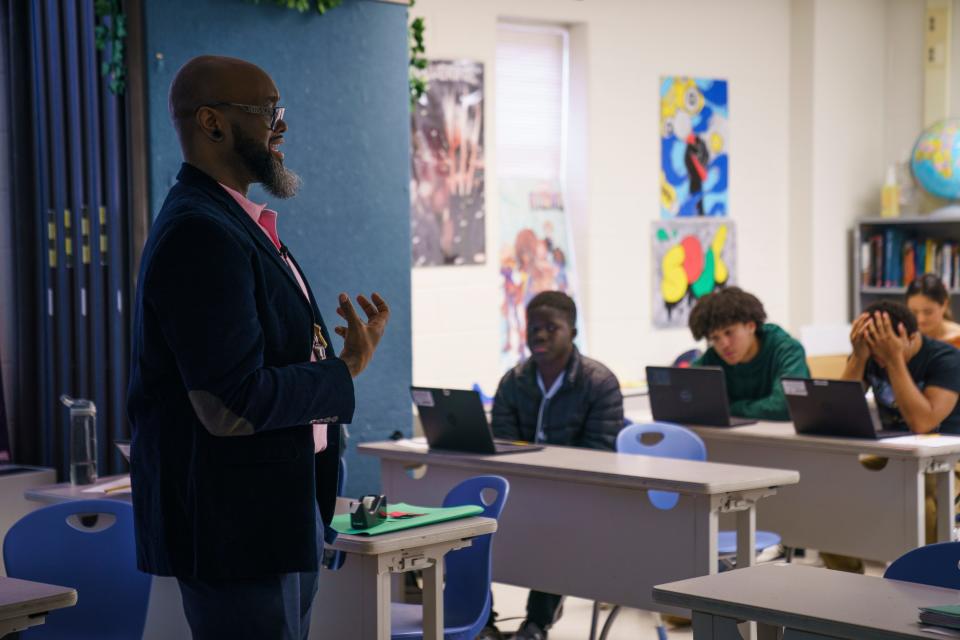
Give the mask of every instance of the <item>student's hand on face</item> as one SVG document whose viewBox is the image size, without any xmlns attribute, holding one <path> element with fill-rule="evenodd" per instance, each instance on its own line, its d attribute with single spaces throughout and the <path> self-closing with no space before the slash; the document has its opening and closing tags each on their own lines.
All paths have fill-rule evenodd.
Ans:
<svg viewBox="0 0 960 640">
<path fill-rule="evenodd" d="M 899 359 L 905 361 L 911 344 L 910 339 L 903 324 L 899 322 L 895 330 L 888 313 L 884 312 L 875 314 L 874 320 L 869 326 L 866 332 L 866 341 L 874 358 L 884 367 L 888 367 Z"/>
<path fill-rule="evenodd" d="M 862 313 L 854 322 L 851 329 L 850 339 L 853 350 L 853 355 L 859 359 L 864 360 L 870 356 L 870 347 L 866 340 L 866 330 L 872 323 L 871 315 L 867 313 Z"/>
</svg>

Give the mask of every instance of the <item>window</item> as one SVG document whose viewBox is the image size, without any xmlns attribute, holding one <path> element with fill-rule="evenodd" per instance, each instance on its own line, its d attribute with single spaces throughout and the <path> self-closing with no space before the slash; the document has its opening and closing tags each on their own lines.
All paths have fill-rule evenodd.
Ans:
<svg viewBox="0 0 960 640">
<path fill-rule="evenodd" d="M 565 171 L 567 99 L 568 33 L 560 27 L 538 26 L 502 22 L 498 27 L 496 65 L 496 93 L 497 167 L 500 176 L 536 178 L 562 185 Z"/>
</svg>

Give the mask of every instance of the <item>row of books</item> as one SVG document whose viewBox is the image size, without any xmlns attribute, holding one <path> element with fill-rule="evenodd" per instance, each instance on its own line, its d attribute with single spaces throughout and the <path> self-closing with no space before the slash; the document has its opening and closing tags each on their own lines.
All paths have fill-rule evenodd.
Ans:
<svg viewBox="0 0 960 640">
<path fill-rule="evenodd" d="M 887 229 L 882 233 L 878 233 L 862 239 L 860 261 L 862 285 L 866 287 L 896 287 L 907 286 L 917 277 L 925 273 L 938 274 L 950 290 L 960 287 L 960 242 L 938 238 L 921 238 L 907 234 L 897 229 Z"/>
</svg>

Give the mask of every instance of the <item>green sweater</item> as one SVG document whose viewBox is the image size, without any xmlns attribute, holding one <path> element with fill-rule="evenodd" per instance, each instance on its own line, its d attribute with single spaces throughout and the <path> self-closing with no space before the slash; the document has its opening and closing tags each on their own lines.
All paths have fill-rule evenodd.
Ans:
<svg viewBox="0 0 960 640">
<path fill-rule="evenodd" d="M 767 323 L 757 335 L 760 342 L 760 351 L 751 361 L 732 366 L 724 362 L 712 347 L 694 362 L 694 366 L 720 366 L 724 372 L 731 414 L 738 416 L 756 419 L 789 420 L 789 415 L 786 401 L 780 382 L 782 377 L 810 377 L 803 346 L 777 325 Z"/>
</svg>

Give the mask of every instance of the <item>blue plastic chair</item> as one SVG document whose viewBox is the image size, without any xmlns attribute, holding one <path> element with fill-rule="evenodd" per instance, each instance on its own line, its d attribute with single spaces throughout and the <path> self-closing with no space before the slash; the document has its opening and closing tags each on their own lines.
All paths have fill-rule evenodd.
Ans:
<svg viewBox="0 0 960 640">
<path fill-rule="evenodd" d="M 347 554 L 338 550 L 334 550 L 325 544 L 320 563 L 320 568 L 331 571 L 339 571 L 343 566 L 345 562 Z M 339 460 L 337 498 L 344 496 L 348 475 L 348 471 L 346 459 L 342 456 Z"/>
<path fill-rule="evenodd" d="M 684 352 L 676 357 L 672 364 L 673 367 L 688 368 L 704 353 L 699 349 L 695 348 Z"/>
<path fill-rule="evenodd" d="M 481 399 L 483 405 L 485 409 L 489 409 L 492 405 L 494 398 L 485 394 L 482 388 L 479 383 L 473 383 L 472 390 L 478 393 Z"/>
<path fill-rule="evenodd" d="M 917 583 L 951 589 L 960 590 L 960 541 L 929 544 L 909 551 L 893 562 L 885 571 L 884 578 Z"/>
<path fill-rule="evenodd" d="M 129 640 L 143 635 L 152 577 L 137 570 L 132 507 L 128 502 L 101 499 L 76 501 L 48 506 L 30 513 L 14 524 L 4 539 L 3 551 L 7 574 L 12 577 L 76 588 L 79 602 L 73 607 L 61 610 L 48 618 L 45 624 L 22 632 L 23 639 L 28 640 Z"/>
<path fill-rule="evenodd" d="M 680 425 L 662 422 L 654 422 L 642 424 L 630 424 L 619 432 L 616 443 L 617 452 L 624 453 L 699 461 L 705 461 L 707 457 L 706 447 L 701 438 L 694 432 Z M 679 499 L 679 494 L 671 492 L 648 490 L 648 498 L 653 506 L 662 510 L 668 510 L 675 507 Z M 737 552 L 736 531 L 720 531 L 718 538 L 718 555 L 731 557 Z M 755 550 L 757 552 L 780 543 L 781 538 L 778 534 L 766 531 L 757 531 Z M 606 621 L 600 635 L 601 640 L 605 639 L 619 611 L 619 607 L 614 607 Z M 667 636 L 666 629 L 662 624 L 657 624 L 657 632 L 660 640 L 666 640 Z M 726 561 L 727 566 L 732 566 L 732 562 Z"/>
<path fill-rule="evenodd" d="M 487 623 L 491 608 L 492 554 L 492 533 L 474 538 L 470 547 L 448 553 L 445 557 L 444 615 L 444 640 L 473 640 Z M 502 511 L 509 492 L 509 482 L 500 476 L 480 476 L 463 481 L 449 492 L 443 502 L 444 507 L 471 505 L 481 506 L 484 510 L 481 516 L 498 519 Z M 391 607 L 392 625 L 391 636 L 393 640 L 413 640 L 422 638 L 422 605 L 393 603 Z M 497 494 L 489 504 L 484 500 L 483 491 L 491 491 Z"/>
<path fill-rule="evenodd" d="M 616 445 L 618 452 L 669 458 L 703 461 L 707 459 L 706 447 L 701 438 L 694 432 L 680 425 L 662 422 L 630 425 L 619 432 Z M 677 493 L 650 490 L 648 495 L 651 502 L 657 509 L 668 510 L 675 506 L 679 498 Z M 720 531 L 718 538 L 718 555 L 731 555 L 736 553 L 736 531 Z M 755 551 L 760 551 L 780 543 L 781 539 L 778 534 L 767 531 L 757 531 Z M 644 442 L 644 436 L 650 436 L 650 442 Z"/>
</svg>

